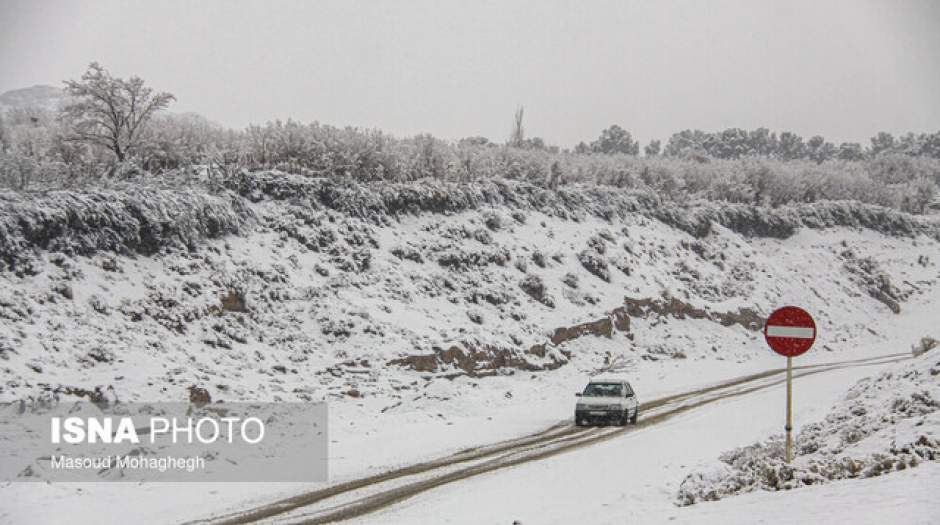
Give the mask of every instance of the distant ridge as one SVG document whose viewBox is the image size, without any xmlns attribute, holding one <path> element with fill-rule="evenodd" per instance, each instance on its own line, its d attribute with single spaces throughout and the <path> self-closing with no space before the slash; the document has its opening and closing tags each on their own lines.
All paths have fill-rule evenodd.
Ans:
<svg viewBox="0 0 940 525">
<path fill-rule="evenodd" d="M 55 110 L 66 99 L 66 95 L 63 89 L 54 86 L 46 85 L 37 85 L 35 86 L 12 90 L 0 94 L 0 110 L 15 109 L 38 108 L 50 110 Z"/>
</svg>

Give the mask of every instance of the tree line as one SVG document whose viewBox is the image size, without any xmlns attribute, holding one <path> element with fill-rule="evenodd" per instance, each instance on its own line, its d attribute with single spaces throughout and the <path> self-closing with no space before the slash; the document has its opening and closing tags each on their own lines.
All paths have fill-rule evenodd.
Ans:
<svg viewBox="0 0 940 525">
<path fill-rule="evenodd" d="M 925 210 L 940 183 L 940 133 L 896 136 L 880 132 L 865 146 L 855 143 L 834 144 L 817 135 L 807 139 L 788 131 L 730 129 L 719 131 L 683 130 L 672 135 L 663 146 L 657 139 L 643 146 L 619 124 L 608 127 L 596 139 L 567 151 L 525 134 L 523 107 L 515 113 L 508 139 L 502 143 L 472 136 L 458 141 L 445 141 L 426 134 L 401 139 L 376 130 L 277 120 L 239 130 L 225 129 L 196 114 L 176 114 L 165 111 L 176 98 L 170 93 L 155 91 L 139 78 L 119 79 L 94 62 L 80 79 L 64 82 L 68 101 L 60 110 L 16 109 L 0 115 L 0 185 L 16 189 L 38 189 L 80 184 L 130 171 L 151 174 L 198 167 L 222 176 L 243 169 L 278 169 L 306 175 L 371 180 L 408 181 L 427 177 L 451 180 L 471 180 L 495 177 L 522 179 L 549 187 L 581 182 L 650 189 L 669 195 L 780 205 L 787 202 L 853 198 L 887 205 L 918 213 Z"/>
</svg>

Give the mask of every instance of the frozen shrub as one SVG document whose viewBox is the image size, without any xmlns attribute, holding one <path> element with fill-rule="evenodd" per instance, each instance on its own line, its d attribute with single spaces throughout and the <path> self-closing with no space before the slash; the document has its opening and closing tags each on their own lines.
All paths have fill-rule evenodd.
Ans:
<svg viewBox="0 0 940 525">
<path fill-rule="evenodd" d="M 484 320 L 481 312 L 472 310 L 468 310 L 467 313 L 468 318 L 473 322 L 477 324 L 483 324 Z"/>
<path fill-rule="evenodd" d="M 504 291 L 495 287 L 487 286 L 488 287 L 473 289 L 467 297 L 467 300 L 475 304 L 479 304 L 483 301 L 492 305 L 497 306 L 509 303 L 512 299 L 511 296 Z"/>
<path fill-rule="evenodd" d="M 479 251 L 457 248 L 456 247 L 442 253 L 437 260 L 438 264 L 446 268 L 457 270 L 464 270 L 473 267 L 479 267 L 491 264 L 496 264 L 500 266 L 504 266 L 510 261 L 510 255 L 508 251 L 504 249 L 488 248 Z"/>
<path fill-rule="evenodd" d="M 60 282 L 53 285 L 53 291 L 66 299 L 71 300 L 74 298 L 73 290 L 71 286 L 62 282 Z"/>
<path fill-rule="evenodd" d="M 920 342 L 912 347 L 912 353 L 915 357 L 923 354 L 940 346 L 940 341 L 929 336 L 921 338 Z"/>
<path fill-rule="evenodd" d="M 110 314 L 110 308 L 103 300 L 99 295 L 93 293 L 88 300 L 89 304 L 93 310 L 101 314 L 106 315 Z"/>
<path fill-rule="evenodd" d="M 503 221 L 501 215 L 495 212 L 489 212 L 484 215 L 484 223 L 486 227 L 493 231 L 498 231 L 502 229 L 503 225 Z"/>
<path fill-rule="evenodd" d="M 610 282 L 611 278 L 607 263 L 595 250 L 584 250 L 578 254 L 578 258 L 583 267 L 591 273 L 606 282 Z"/>
<path fill-rule="evenodd" d="M 540 303 L 551 308 L 555 308 L 555 303 L 553 298 L 547 294 L 546 288 L 543 281 L 539 276 L 533 275 L 528 275 L 519 284 L 520 288 L 531 297 Z"/>
<path fill-rule="evenodd" d="M 540 250 L 535 250 L 532 254 L 532 260 L 536 266 L 542 268 L 546 268 L 546 263 L 544 254 Z"/>
<path fill-rule="evenodd" d="M 344 340 L 351 336 L 356 325 L 353 319 L 349 318 L 345 318 L 339 319 L 327 317 L 322 317 L 317 320 L 320 324 L 321 332 L 332 340 Z"/>
<path fill-rule="evenodd" d="M 480 228 L 473 231 L 470 236 L 474 239 L 483 244 L 492 244 L 493 238 L 491 234 L 488 230 Z"/>
<path fill-rule="evenodd" d="M 623 257 L 619 257 L 613 263 L 616 268 L 629 277 L 632 273 L 632 269 L 629 260 Z"/>
<path fill-rule="evenodd" d="M 596 235 L 600 238 L 609 242 L 614 243 L 615 239 L 614 235 L 608 230 L 602 230 Z"/>
<path fill-rule="evenodd" d="M 606 254 L 606 240 L 603 236 L 599 235 L 595 235 L 588 239 L 587 244 L 589 248 L 594 250 L 599 254 Z"/>
<path fill-rule="evenodd" d="M 567 286 L 572 289 L 577 289 L 579 286 L 579 280 L 576 274 L 571 273 L 567 273 L 562 277 L 562 282 Z"/>
<path fill-rule="evenodd" d="M 408 260 L 418 263 L 423 263 L 424 260 L 419 251 L 409 246 L 398 246 L 391 250 L 392 254 L 399 259 Z"/>
</svg>

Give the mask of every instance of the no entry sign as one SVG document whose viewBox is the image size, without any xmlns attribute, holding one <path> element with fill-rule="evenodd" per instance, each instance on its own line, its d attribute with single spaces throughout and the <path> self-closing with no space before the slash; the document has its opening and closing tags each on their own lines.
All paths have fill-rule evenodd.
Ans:
<svg viewBox="0 0 940 525">
<path fill-rule="evenodd" d="M 768 345 L 776 352 L 786 357 L 794 357 L 805 353 L 814 343 L 816 336 L 816 327 L 813 319 L 808 312 L 800 308 L 792 306 L 787 306 L 774 311 L 768 318 L 764 328 L 764 334 Z"/>
<path fill-rule="evenodd" d="M 792 306 L 787 306 L 774 311 L 768 318 L 765 324 L 764 333 L 767 344 L 776 352 L 781 355 L 787 357 L 786 381 L 787 389 L 786 422 L 785 428 L 786 434 L 786 461 L 789 465 L 792 458 L 792 357 L 798 356 L 806 352 L 813 344 L 816 338 L 816 327 L 813 319 L 808 312 L 800 308 Z"/>
</svg>

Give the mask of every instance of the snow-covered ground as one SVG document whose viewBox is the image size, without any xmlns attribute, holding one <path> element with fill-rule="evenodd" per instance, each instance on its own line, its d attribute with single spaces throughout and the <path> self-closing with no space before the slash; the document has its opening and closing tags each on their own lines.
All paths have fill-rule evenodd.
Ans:
<svg viewBox="0 0 940 525">
<path fill-rule="evenodd" d="M 84 258 L 45 252 L 34 262 L 38 275 L 0 274 L 0 401 L 58 396 L 67 402 L 63 387 L 102 391 L 123 401 L 184 400 L 190 385 L 205 387 L 216 400 L 329 400 L 333 483 L 546 428 L 570 417 L 574 396 L 590 375 L 607 370 L 628 376 L 643 401 L 784 365 L 747 321 L 784 304 L 799 304 L 817 316 L 818 345 L 797 364 L 810 364 L 903 352 L 933 329 L 940 298 L 940 243 L 925 236 L 890 236 L 863 228 L 802 229 L 787 239 L 749 238 L 717 225 L 704 239 L 640 214 L 608 221 L 590 215 L 575 221 L 531 210 L 516 216 L 504 209 L 409 217 L 380 226 L 321 210 L 286 214 L 280 204 L 264 201 L 250 205 L 263 224 L 248 234 L 207 241 L 200 251 L 139 258 L 102 253 Z M 654 522 L 706 511 L 673 507 L 676 487 L 692 466 L 776 432 L 783 423 L 780 388 L 700 408 L 661 424 L 593 447 L 435 490 L 362 522 L 408 523 L 483 518 L 473 523 L 543 523 L 624 521 L 637 516 Z M 67 515 L 72 523 L 168 523 L 247 506 L 318 487 L 314 484 L 48 484 L 39 482 L 0 485 L 0 523 L 58 523 Z M 803 378 L 797 384 L 797 423 L 819 419 L 846 388 L 874 369 L 854 368 Z M 586 335 L 552 345 L 556 330 L 608 318 L 628 299 L 653 303 L 649 310 L 630 313 L 629 330 L 612 329 L 609 337 Z M 440 352 L 456 345 L 472 358 L 469 367 L 446 359 Z M 519 285 L 533 276 L 545 286 L 540 300 Z M 234 290 L 244 305 L 220 306 L 220 299 Z M 432 356 L 412 370 L 407 357 Z M 519 359 L 513 367 L 498 364 L 507 356 Z M 488 497 L 498 503 L 468 511 Z M 544 355 L 526 352 L 544 343 Z"/>
</svg>

